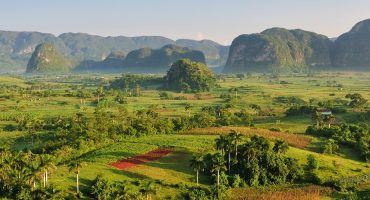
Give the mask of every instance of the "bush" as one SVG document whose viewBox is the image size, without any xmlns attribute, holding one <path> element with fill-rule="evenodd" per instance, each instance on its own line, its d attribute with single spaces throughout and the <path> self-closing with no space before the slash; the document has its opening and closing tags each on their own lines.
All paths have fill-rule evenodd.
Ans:
<svg viewBox="0 0 370 200">
<path fill-rule="evenodd" d="M 244 186 L 243 181 L 238 174 L 236 174 L 230 177 L 229 185 L 234 188 L 238 188 L 243 186 L 243 184 Z"/>
<path fill-rule="evenodd" d="M 273 127 L 268 129 L 271 131 L 276 132 L 281 132 L 281 129 L 277 127 Z"/>
<path fill-rule="evenodd" d="M 302 106 L 296 107 L 298 106 L 292 106 L 294 107 L 291 107 L 284 113 L 288 116 L 296 116 L 306 114 L 306 115 L 310 115 L 316 112 L 317 110 L 317 108 L 313 106 Z"/>
<path fill-rule="evenodd" d="M 4 131 L 13 132 L 11 131 L 16 131 L 17 130 L 17 126 L 12 124 L 7 124 L 3 129 Z"/>
<path fill-rule="evenodd" d="M 190 200 L 209 200 L 209 195 L 205 190 L 199 189 L 191 189 L 191 190 L 186 192 L 184 195 L 185 199 Z"/>
<path fill-rule="evenodd" d="M 311 154 L 307 156 L 307 170 L 312 171 L 318 169 L 318 163 L 314 155 Z"/>
</svg>

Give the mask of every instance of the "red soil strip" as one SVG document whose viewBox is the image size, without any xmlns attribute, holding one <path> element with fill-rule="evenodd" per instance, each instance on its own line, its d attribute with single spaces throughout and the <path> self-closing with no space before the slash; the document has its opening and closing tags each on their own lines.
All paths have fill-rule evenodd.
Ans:
<svg viewBox="0 0 370 200">
<path fill-rule="evenodd" d="M 125 169 L 133 167 L 137 165 L 143 164 L 149 162 L 159 159 L 167 155 L 173 151 L 173 148 L 160 148 L 162 149 L 158 149 L 145 153 L 145 154 L 129 158 L 109 164 L 119 169 Z"/>
</svg>

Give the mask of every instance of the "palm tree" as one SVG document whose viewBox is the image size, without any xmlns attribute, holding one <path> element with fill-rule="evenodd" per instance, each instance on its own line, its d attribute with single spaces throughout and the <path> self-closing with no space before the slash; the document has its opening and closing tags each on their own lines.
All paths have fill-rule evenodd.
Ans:
<svg viewBox="0 0 370 200">
<path fill-rule="evenodd" d="M 316 111 L 315 111 L 312 116 L 312 118 L 316 123 L 316 127 L 319 128 L 321 123 L 322 123 L 323 119 L 322 118 L 322 114 L 320 112 Z"/>
<path fill-rule="evenodd" d="M 235 92 L 235 98 L 239 97 L 238 96 L 238 88 L 231 88 L 230 87 L 229 92 Z"/>
<path fill-rule="evenodd" d="M 238 149 L 238 142 L 242 141 L 242 137 L 243 135 L 234 130 L 233 129 L 229 135 L 229 137 L 231 137 L 234 143 L 235 149 L 235 159 L 237 159 Z"/>
<path fill-rule="evenodd" d="M 328 128 L 331 128 L 331 124 L 335 121 L 335 119 L 334 115 L 330 114 L 331 115 L 326 115 L 323 120 L 327 123 L 328 123 Z"/>
<path fill-rule="evenodd" d="M 141 90 L 140 84 L 136 84 L 135 89 L 135 94 L 138 98 L 140 96 Z"/>
<path fill-rule="evenodd" d="M 284 153 L 282 154 L 286 153 L 289 148 L 289 147 L 288 143 L 283 140 L 279 139 L 275 142 L 273 149 L 274 152 L 279 153 Z"/>
<path fill-rule="evenodd" d="M 42 127 L 42 123 L 41 120 L 40 120 L 36 118 L 31 118 L 33 119 L 28 120 L 26 123 L 27 132 L 28 134 L 31 138 L 31 143 L 33 147 L 34 144 L 34 140 L 36 135 L 36 131 L 41 127 Z"/>
<path fill-rule="evenodd" d="M 228 157 L 228 171 L 230 174 L 231 164 L 231 153 L 233 146 L 232 147 L 233 143 L 232 145 L 233 142 L 231 137 L 229 136 L 227 137 L 225 137 L 225 141 L 224 148 L 225 154 L 227 151 Z"/>
<path fill-rule="evenodd" d="M 193 106 L 189 103 L 186 103 L 185 106 L 185 110 L 188 111 L 188 117 L 190 117 L 190 110 L 192 107 Z"/>
<path fill-rule="evenodd" d="M 30 173 L 28 177 L 29 181 L 28 180 L 29 184 L 33 185 L 33 189 L 36 189 L 36 183 L 40 176 L 41 171 L 42 169 L 40 168 L 40 164 L 39 160 L 35 160 L 31 161 L 29 168 L 30 168 Z"/>
<path fill-rule="evenodd" d="M 98 104 L 100 101 L 100 97 L 104 94 L 104 90 L 102 86 L 100 86 L 100 88 L 99 86 L 95 92 L 95 96 L 97 97 Z"/>
<path fill-rule="evenodd" d="M 76 189 L 78 195 L 79 193 L 79 177 L 80 171 L 84 164 L 83 162 L 77 161 L 75 162 L 73 162 L 69 164 L 69 169 L 70 171 L 74 171 L 76 175 Z"/>
<path fill-rule="evenodd" d="M 41 168 L 43 172 L 43 186 L 46 187 L 48 182 L 48 178 L 49 172 L 56 168 L 56 167 L 52 162 L 52 157 L 50 155 L 44 154 L 41 157 Z"/>
<path fill-rule="evenodd" d="M 156 194 L 156 192 L 155 183 L 152 181 L 148 181 L 143 183 L 139 191 L 144 195 L 145 195 L 147 200 L 151 199 L 151 194 Z"/>
<path fill-rule="evenodd" d="M 13 166 L 13 170 L 15 174 L 15 177 L 19 180 L 21 180 L 26 171 L 27 161 L 27 159 L 22 151 L 21 151 L 16 154 L 15 154 L 13 158 L 9 159 L 9 165 L 12 166 Z"/>
<path fill-rule="evenodd" d="M 212 172 L 217 172 L 217 185 L 221 184 L 220 183 L 220 171 L 222 171 L 226 169 L 225 164 L 224 166 L 225 162 L 223 156 L 219 153 L 215 153 L 212 157 Z"/>
<path fill-rule="evenodd" d="M 198 155 L 193 155 L 192 159 L 190 161 L 190 165 L 196 172 L 196 182 L 198 186 L 199 184 L 199 171 L 203 170 L 205 166 L 205 164 L 202 156 Z"/>
<path fill-rule="evenodd" d="M 216 138 L 215 143 L 216 141 L 215 146 L 217 150 L 221 150 L 222 155 L 224 155 L 224 151 L 226 143 L 226 137 L 224 135 L 220 135 L 220 137 L 218 138 Z"/>
</svg>

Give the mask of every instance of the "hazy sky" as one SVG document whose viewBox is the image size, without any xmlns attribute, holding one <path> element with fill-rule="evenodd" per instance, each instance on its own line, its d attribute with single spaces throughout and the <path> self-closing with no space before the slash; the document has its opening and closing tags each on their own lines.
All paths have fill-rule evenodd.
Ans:
<svg viewBox="0 0 370 200">
<path fill-rule="evenodd" d="M 233 38 L 241 34 L 259 32 L 267 28 L 274 27 L 299 28 L 320 33 L 332 37 L 336 37 L 342 33 L 347 31 L 357 22 L 364 19 L 370 18 L 370 0 L 365 0 L 0 0 L 0 30 L 51 32 L 56 35 L 66 32 L 83 32 L 105 36 L 112 36 L 123 35 L 128 36 L 151 35 L 160 35 L 175 39 L 181 38 L 198 39 L 211 39 L 224 44 L 230 44 Z"/>
</svg>

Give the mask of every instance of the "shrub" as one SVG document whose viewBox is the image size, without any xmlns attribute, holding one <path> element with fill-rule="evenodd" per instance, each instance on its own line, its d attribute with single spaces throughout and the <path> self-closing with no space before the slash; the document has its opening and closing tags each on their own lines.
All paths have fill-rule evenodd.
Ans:
<svg viewBox="0 0 370 200">
<path fill-rule="evenodd" d="M 311 171 L 318 169 L 318 163 L 314 155 L 311 154 L 307 156 L 307 168 L 310 172 Z"/>
<path fill-rule="evenodd" d="M 276 132 L 281 132 L 281 129 L 277 127 L 273 127 L 268 129 L 271 131 Z"/>
</svg>

